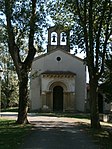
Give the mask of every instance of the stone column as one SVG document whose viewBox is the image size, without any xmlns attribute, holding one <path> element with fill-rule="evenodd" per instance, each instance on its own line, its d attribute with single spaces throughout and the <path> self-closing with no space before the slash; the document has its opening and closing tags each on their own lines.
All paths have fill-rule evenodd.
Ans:
<svg viewBox="0 0 112 149">
<path fill-rule="evenodd" d="M 67 111 L 68 103 L 68 94 L 69 93 L 65 92 L 63 94 L 63 112 Z"/>
<path fill-rule="evenodd" d="M 46 104 L 46 92 L 42 92 L 41 99 L 42 97 L 42 108 L 44 104 L 45 106 Z"/>
<path fill-rule="evenodd" d="M 53 112 L 53 90 L 51 93 L 51 109 Z"/>
<path fill-rule="evenodd" d="M 52 106 L 52 92 L 47 92 L 46 95 L 46 104 L 51 111 L 52 111 L 53 107 Z"/>
<path fill-rule="evenodd" d="M 75 110 L 75 94 L 70 92 L 65 92 L 64 94 L 64 98 L 63 109 L 64 113 L 66 111 L 70 112 L 74 112 Z"/>
<path fill-rule="evenodd" d="M 76 106 L 75 102 L 76 104 L 75 99 L 75 93 L 72 93 L 71 91 L 70 96 L 70 108 L 71 112 L 74 112 L 76 109 L 75 104 Z"/>
</svg>

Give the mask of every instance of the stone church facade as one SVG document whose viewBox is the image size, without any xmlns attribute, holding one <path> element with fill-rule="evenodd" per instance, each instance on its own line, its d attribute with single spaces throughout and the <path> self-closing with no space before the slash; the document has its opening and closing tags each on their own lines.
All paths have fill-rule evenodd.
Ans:
<svg viewBox="0 0 112 149">
<path fill-rule="evenodd" d="M 48 29 L 48 40 L 47 53 L 42 55 L 35 58 L 32 65 L 31 78 L 31 94 L 30 92 L 31 100 L 31 109 L 34 110 L 39 110 L 45 108 L 46 108 L 50 111 L 70 112 L 79 111 L 84 112 L 85 110 L 86 88 L 86 67 L 82 59 L 79 58 L 71 54 L 70 55 L 69 40 L 69 31 L 63 28 L 59 27 L 52 27 Z"/>
</svg>

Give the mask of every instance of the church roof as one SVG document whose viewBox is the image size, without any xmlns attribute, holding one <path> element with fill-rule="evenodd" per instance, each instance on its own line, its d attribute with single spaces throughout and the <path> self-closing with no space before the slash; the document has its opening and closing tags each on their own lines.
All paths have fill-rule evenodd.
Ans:
<svg viewBox="0 0 112 149">
<path fill-rule="evenodd" d="M 72 75 L 76 75 L 76 74 L 70 71 L 46 71 L 41 74 L 55 74 L 59 75 L 60 74 Z"/>
<path fill-rule="evenodd" d="M 46 71 L 42 73 L 43 77 L 48 77 L 52 78 L 50 77 L 55 78 L 55 77 L 58 78 L 63 78 L 61 77 L 67 78 L 71 78 L 75 76 L 76 76 L 76 74 L 72 72 L 68 71 Z"/>
<path fill-rule="evenodd" d="M 34 61 L 36 61 L 36 60 L 51 54 L 52 53 L 57 52 L 55 51 L 60 51 L 64 52 L 64 53 L 69 55 L 72 56 L 72 57 L 77 59 L 83 62 L 83 59 L 80 58 L 76 56 L 75 55 L 68 52 L 64 50 L 60 49 L 56 49 L 54 50 L 53 50 L 44 54 L 41 55 L 34 58 Z"/>
</svg>

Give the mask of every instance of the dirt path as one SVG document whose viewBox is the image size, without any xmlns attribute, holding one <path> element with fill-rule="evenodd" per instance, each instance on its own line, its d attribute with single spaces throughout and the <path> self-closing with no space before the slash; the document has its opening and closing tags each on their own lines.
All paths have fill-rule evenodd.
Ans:
<svg viewBox="0 0 112 149">
<path fill-rule="evenodd" d="M 83 126 L 79 124 L 82 123 L 79 119 L 69 118 L 48 117 L 44 116 L 40 116 L 36 117 L 31 117 L 29 118 L 30 120 L 34 125 L 35 126 L 31 132 L 32 133 L 28 136 L 26 138 L 23 144 L 20 149 L 98 149 L 98 145 L 95 144 L 95 143 L 90 136 L 88 136 L 83 127 Z"/>
<path fill-rule="evenodd" d="M 100 149 L 100 148 L 92 139 L 86 132 L 82 124 L 90 124 L 90 120 L 85 119 L 71 118 L 55 117 L 41 116 L 37 116 L 37 114 L 33 113 L 35 114 L 28 114 L 28 118 L 30 122 L 34 124 L 34 127 L 31 132 L 29 136 L 27 136 L 23 143 L 23 144 L 20 149 Z M 17 120 L 17 113 L 7 112 L 3 113 L 0 113 L 3 119 L 4 118 Z M 101 122 L 101 125 L 105 126 L 112 127 L 112 124 L 106 123 Z"/>
</svg>

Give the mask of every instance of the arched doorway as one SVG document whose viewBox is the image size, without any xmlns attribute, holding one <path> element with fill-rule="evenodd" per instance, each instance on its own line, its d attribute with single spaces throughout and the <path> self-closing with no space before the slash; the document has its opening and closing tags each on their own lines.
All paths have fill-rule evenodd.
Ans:
<svg viewBox="0 0 112 149">
<path fill-rule="evenodd" d="M 63 88 L 60 86 L 55 86 L 53 89 L 53 111 L 58 111 L 59 112 L 63 111 Z"/>
</svg>

